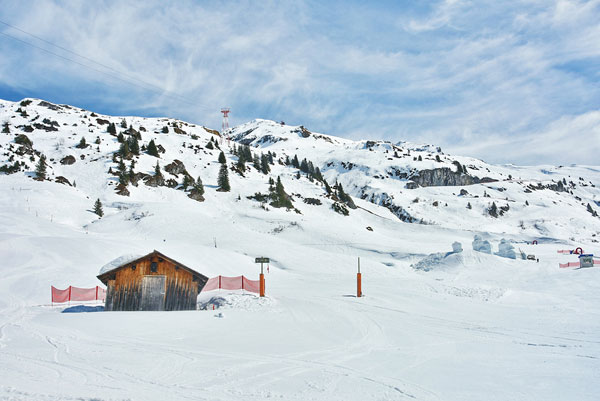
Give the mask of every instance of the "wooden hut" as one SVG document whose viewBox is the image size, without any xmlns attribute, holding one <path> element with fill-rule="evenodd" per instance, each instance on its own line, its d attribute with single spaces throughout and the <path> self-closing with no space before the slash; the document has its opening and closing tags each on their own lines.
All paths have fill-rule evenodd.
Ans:
<svg viewBox="0 0 600 401">
<path fill-rule="evenodd" d="M 207 277 L 155 250 L 149 254 L 108 269 L 103 269 L 97 278 L 107 286 L 105 306 L 105 311 L 157 311 L 190 310 L 195 309 L 197 297 L 207 281 Z"/>
</svg>

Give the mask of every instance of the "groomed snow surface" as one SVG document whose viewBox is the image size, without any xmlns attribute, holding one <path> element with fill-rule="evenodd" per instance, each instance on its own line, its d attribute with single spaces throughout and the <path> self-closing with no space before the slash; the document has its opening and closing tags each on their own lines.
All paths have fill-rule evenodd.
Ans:
<svg viewBox="0 0 600 401">
<path fill-rule="evenodd" d="M 268 211 L 250 207 L 233 210 L 218 200 L 235 195 L 211 192 L 203 205 L 184 198 L 145 203 L 138 212 L 150 211 L 150 217 L 129 221 L 130 209 L 99 219 L 82 230 L 85 220 L 73 224 L 70 210 L 90 208 L 91 200 L 67 198 L 55 183 L 18 182 L 11 176 L 1 179 L 0 212 L 2 268 L 0 310 L 0 400 L 256 400 L 270 398 L 296 400 L 467 400 L 595 400 L 600 390 L 599 289 L 600 269 L 558 269 L 558 261 L 571 257 L 556 254 L 557 244 L 517 245 L 528 253 L 536 253 L 541 262 L 514 260 L 474 251 L 470 246 L 427 272 L 412 270 L 409 265 L 436 251 L 446 252 L 455 240 L 470 245 L 472 233 L 404 223 L 362 212 L 351 218 L 333 215 L 320 219 L 277 210 Z M 251 294 L 216 292 L 199 296 L 201 303 L 217 305 L 217 309 L 181 312 L 144 312 L 60 313 L 65 307 L 49 307 L 50 286 L 95 286 L 98 268 L 119 254 L 149 252 L 156 248 L 209 276 L 220 274 L 258 277 L 254 256 L 267 255 L 273 260 L 267 275 L 267 299 L 261 300 Z M 355 298 L 356 257 L 361 256 L 364 298 Z M 501 236 L 488 235 L 495 250 Z M 68 199 L 71 204 L 63 213 L 58 206 Z M 273 235 L 269 227 L 285 227 Z M 206 214 L 207 205 L 219 212 Z M 373 226 L 373 233 L 359 227 Z"/>
</svg>

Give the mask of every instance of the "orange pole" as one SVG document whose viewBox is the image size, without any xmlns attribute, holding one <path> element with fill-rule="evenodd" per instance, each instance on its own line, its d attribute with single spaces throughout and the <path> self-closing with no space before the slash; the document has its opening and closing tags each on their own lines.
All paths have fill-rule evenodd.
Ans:
<svg viewBox="0 0 600 401">
<path fill-rule="evenodd" d="M 361 278 L 361 273 L 357 273 L 357 297 L 362 297 Z"/>
<path fill-rule="evenodd" d="M 260 290 L 260 297 L 264 297 L 265 295 L 265 282 L 264 275 L 262 272 L 260 275 L 260 284 L 259 282 Z"/>
</svg>

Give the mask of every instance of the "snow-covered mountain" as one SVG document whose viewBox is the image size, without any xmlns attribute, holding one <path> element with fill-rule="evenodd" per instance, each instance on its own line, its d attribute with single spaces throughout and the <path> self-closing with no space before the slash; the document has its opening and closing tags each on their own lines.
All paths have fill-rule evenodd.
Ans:
<svg viewBox="0 0 600 401">
<path fill-rule="evenodd" d="M 580 247 L 600 254 L 600 166 L 497 166 L 474 158 L 448 155 L 435 145 L 348 140 L 266 120 L 253 120 L 223 134 L 202 126 L 165 118 L 113 117 L 33 98 L 18 102 L 0 101 L 0 254 L 3 260 L 0 292 L 0 399 L 265 399 L 480 399 L 496 393 L 500 399 L 593 399 L 600 389 L 595 379 L 600 349 L 596 340 L 600 310 L 599 269 L 559 270 L 558 263 L 570 258 L 555 251 Z M 97 286 L 96 275 L 101 266 L 124 254 L 146 254 L 154 248 L 207 275 L 257 275 L 254 256 L 270 256 L 272 263 L 267 280 L 268 298 L 260 300 L 251 295 L 221 294 L 227 319 L 215 319 L 212 312 L 64 314 L 49 306 L 49 286 Z M 357 256 L 363 265 L 365 299 L 353 298 Z M 498 256 L 510 247 L 539 259 L 539 263 Z M 492 253 L 476 252 L 472 245 L 475 234 L 492 243 Z M 218 181 L 223 169 L 228 172 L 229 191 Z M 104 217 L 93 213 L 96 199 L 102 202 Z M 463 252 L 450 252 L 455 241 L 462 243 Z M 39 170 L 45 157 L 46 172 Z"/>
</svg>

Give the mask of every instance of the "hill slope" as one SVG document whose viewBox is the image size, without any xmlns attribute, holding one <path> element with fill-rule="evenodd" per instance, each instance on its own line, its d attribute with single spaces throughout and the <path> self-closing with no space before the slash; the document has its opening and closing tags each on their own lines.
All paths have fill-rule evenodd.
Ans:
<svg viewBox="0 0 600 401">
<path fill-rule="evenodd" d="M 0 254 L 3 260 L 0 287 L 0 394 L 3 399 L 29 400 L 60 399 L 159 399 L 392 399 L 455 400 L 474 399 L 593 399 L 598 390 L 599 269 L 558 269 L 558 263 L 575 259 L 555 252 L 577 246 L 599 254 L 600 220 L 586 209 L 598 210 L 600 167 L 525 167 L 489 165 L 480 160 L 443 154 L 436 146 L 347 140 L 258 119 L 230 130 L 230 142 L 208 129 L 176 120 L 104 116 L 69 106 L 53 105 L 34 98 L 18 103 L 0 102 L 0 123 L 9 130 L 0 134 L 0 165 L 12 173 L 0 175 Z M 49 286 L 96 286 L 98 269 L 117 255 L 148 252 L 156 249 L 207 275 L 257 275 L 256 256 L 269 256 L 272 261 L 267 279 L 267 298 L 261 300 L 250 294 L 212 293 L 200 295 L 201 302 L 224 304 L 221 319 L 212 310 L 169 313 L 59 313 L 65 308 L 49 307 Z M 537 263 L 472 251 L 471 241 L 476 233 L 491 242 L 495 253 L 501 238 L 541 260 Z M 231 192 L 217 191 L 221 148 L 225 156 Z M 361 258 L 365 298 L 354 298 L 357 256 Z M 42 154 L 48 159 L 47 180 L 37 181 L 35 170 Z M 238 158 L 249 150 L 260 159 L 241 168 Z M 140 155 L 123 149 L 122 142 L 137 138 Z M 95 199 L 103 201 L 105 216 L 99 219 L 92 211 Z M 447 255 L 454 241 L 462 242 L 464 252 Z M 307 160 L 303 171 L 293 166 L 294 155 Z M 433 252 L 443 256 L 427 258 L 426 269 L 412 268 Z M 279 176 L 287 196 L 279 197 L 275 186 Z M 152 139 L 160 157 L 147 153 Z M 497 205 L 497 218 L 488 213 L 492 203 Z M 205 193 L 194 192 L 201 177 Z M 127 171 L 118 172 L 122 155 Z M 78 147 L 83 136 L 89 146 Z M 525 243 L 538 238 L 539 246 Z M 157 161 L 162 179 L 155 175 Z"/>
</svg>

